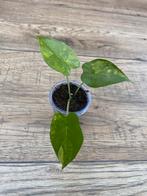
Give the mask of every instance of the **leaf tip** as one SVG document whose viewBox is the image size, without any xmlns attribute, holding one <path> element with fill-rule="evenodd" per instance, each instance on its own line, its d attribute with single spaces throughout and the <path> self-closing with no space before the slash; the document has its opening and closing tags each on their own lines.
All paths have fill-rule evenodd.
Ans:
<svg viewBox="0 0 147 196">
<path fill-rule="evenodd" d="M 127 81 L 133 84 L 134 84 L 134 81 L 133 81 L 128 78 L 127 77 Z"/>
<path fill-rule="evenodd" d="M 61 167 L 62 171 L 63 171 L 66 166 L 62 165 L 62 169 Z"/>
<path fill-rule="evenodd" d="M 61 166 L 62 172 L 65 168 L 69 163 L 65 163 L 61 162 L 62 168 Z"/>
<path fill-rule="evenodd" d="M 128 77 L 127 75 L 123 73 L 125 77 L 125 81 L 130 82 L 132 82 Z"/>
</svg>

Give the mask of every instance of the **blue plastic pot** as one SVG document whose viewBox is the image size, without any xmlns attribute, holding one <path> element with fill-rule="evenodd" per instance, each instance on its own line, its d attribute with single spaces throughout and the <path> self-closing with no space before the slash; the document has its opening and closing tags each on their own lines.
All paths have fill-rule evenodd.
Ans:
<svg viewBox="0 0 147 196">
<path fill-rule="evenodd" d="M 52 88 L 49 93 L 49 101 L 52 106 L 54 112 L 59 112 L 65 115 L 66 115 L 66 111 L 61 109 L 54 103 L 53 99 L 52 95 L 53 96 L 54 91 L 58 88 L 63 84 L 67 84 L 67 81 L 65 80 L 63 81 L 61 81 L 55 84 Z M 91 101 L 92 97 L 90 92 L 89 91 L 86 87 L 85 85 L 81 85 L 83 86 L 81 87 L 85 92 L 87 96 L 87 105 L 82 109 L 78 111 L 76 111 L 74 112 L 78 115 L 76 116 L 80 116 L 84 114 L 88 111 L 90 104 L 91 106 Z M 80 83 L 74 80 L 73 80 L 69 82 L 77 86 L 78 87 L 79 87 Z"/>
</svg>

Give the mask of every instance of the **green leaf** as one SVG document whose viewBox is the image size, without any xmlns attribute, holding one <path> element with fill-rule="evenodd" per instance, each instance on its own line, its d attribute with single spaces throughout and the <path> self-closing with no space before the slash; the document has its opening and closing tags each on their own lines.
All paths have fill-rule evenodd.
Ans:
<svg viewBox="0 0 147 196">
<path fill-rule="evenodd" d="M 84 64 L 83 64 L 82 68 L 83 70 L 83 74 L 82 72 L 81 78 L 82 82 L 83 82 L 89 86 L 94 88 L 101 87 L 117 83 L 125 81 L 129 81 L 128 77 L 115 65 L 111 62 L 107 60 L 101 59 L 97 59 L 93 60 Z"/>
<path fill-rule="evenodd" d="M 80 127 L 79 120 L 76 114 L 74 113 L 70 113 L 66 116 L 60 113 L 55 113 L 52 120 L 50 130 L 50 139 L 55 152 L 59 160 L 62 164 L 62 168 L 63 168 L 69 164 L 76 156 L 80 149 L 83 142 L 83 136 L 82 131 Z"/>
<path fill-rule="evenodd" d="M 67 45 L 63 42 L 53 39 L 48 38 L 46 37 L 38 36 L 39 46 L 40 44 L 40 50 L 45 62 L 52 68 L 57 71 L 67 76 L 70 74 L 71 70 L 72 69 L 77 68 L 80 66 L 80 62 L 73 50 Z"/>
</svg>

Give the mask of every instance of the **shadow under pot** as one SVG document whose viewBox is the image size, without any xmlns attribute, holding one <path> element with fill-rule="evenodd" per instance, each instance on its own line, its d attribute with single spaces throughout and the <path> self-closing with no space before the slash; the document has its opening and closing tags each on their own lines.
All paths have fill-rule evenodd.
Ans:
<svg viewBox="0 0 147 196">
<path fill-rule="evenodd" d="M 80 83 L 76 81 L 70 81 L 71 100 L 70 103 L 69 108 L 69 112 L 73 112 L 80 116 L 86 113 L 91 103 L 91 94 L 87 88 L 86 89 L 85 85 L 82 85 L 76 94 L 75 96 L 75 93 L 77 89 L 80 85 Z M 53 108 L 54 112 L 59 112 L 66 115 L 66 113 L 67 105 L 69 97 L 67 81 L 62 81 L 60 82 L 59 82 L 54 85 L 49 93 L 49 101 Z"/>
</svg>

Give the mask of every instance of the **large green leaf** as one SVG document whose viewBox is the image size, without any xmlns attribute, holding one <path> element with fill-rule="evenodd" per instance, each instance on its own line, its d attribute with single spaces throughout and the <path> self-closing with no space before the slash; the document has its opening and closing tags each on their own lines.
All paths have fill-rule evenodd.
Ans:
<svg viewBox="0 0 147 196">
<path fill-rule="evenodd" d="M 83 136 L 82 131 L 80 127 L 79 120 L 76 114 L 74 113 L 70 113 L 66 116 L 60 113 L 55 113 L 52 120 L 50 130 L 50 139 L 55 152 L 59 160 L 62 164 L 62 168 L 63 168 L 75 158 L 77 154 L 80 149 L 83 142 Z"/>
<path fill-rule="evenodd" d="M 129 81 L 128 77 L 115 65 L 111 62 L 107 60 L 101 59 L 97 59 L 93 60 L 82 65 L 83 72 L 81 76 L 81 80 L 86 84 L 91 87 L 98 88 L 96 87 L 101 87 L 117 83 L 125 81 Z"/>
<path fill-rule="evenodd" d="M 40 44 L 40 50 L 43 57 L 45 61 L 50 67 L 59 72 L 67 76 L 69 75 L 72 68 L 77 68 L 80 66 L 80 62 L 73 50 L 67 45 L 63 42 L 53 39 L 48 38 L 46 37 L 38 36 L 39 46 Z"/>
</svg>

